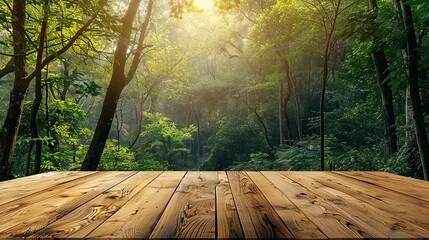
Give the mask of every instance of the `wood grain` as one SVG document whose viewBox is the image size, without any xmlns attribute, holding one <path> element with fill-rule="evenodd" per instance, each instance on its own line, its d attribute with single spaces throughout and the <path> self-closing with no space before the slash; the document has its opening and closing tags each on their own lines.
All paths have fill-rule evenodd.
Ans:
<svg viewBox="0 0 429 240">
<path fill-rule="evenodd" d="M 356 239 L 359 238 L 384 238 L 387 237 L 365 223 L 355 219 L 337 207 L 336 205 L 321 197 L 286 176 L 281 172 L 263 172 L 263 175 L 268 179 L 304 213 L 328 238 Z"/>
<path fill-rule="evenodd" d="M 0 183 L 0 238 L 15 239 L 98 239 L 201 238 L 231 239 L 239 238 L 330 239 L 387 239 L 392 238 L 429 239 L 429 183 L 381 172 L 178 172 L 52 172 Z"/>
<path fill-rule="evenodd" d="M 217 230 L 217 238 L 222 239 L 241 238 L 245 238 L 242 230 L 235 203 L 232 194 L 228 178 L 225 172 L 218 172 L 219 179 L 219 183 L 216 187 L 216 208 Z"/>
<path fill-rule="evenodd" d="M 3 182 L 0 182 L 0 201 L 0 206 L 6 203 L 11 202 L 23 197 L 36 193 L 40 191 L 44 191 L 48 188 L 57 186 L 79 178 L 88 175 L 94 174 L 96 172 L 49 172 L 45 173 Z"/>
<path fill-rule="evenodd" d="M 248 174 L 253 181 L 256 185 L 261 191 L 277 213 L 281 218 L 296 239 L 325 239 L 327 238 L 314 223 L 310 221 L 304 213 L 287 197 L 272 183 L 264 176 L 258 172 L 248 172 Z"/>
<path fill-rule="evenodd" d="M 152 233 L 150 237 L 155 238 L 215 238 L 215 189 L 218 182 L 218 177 L 216 172 L 188 172 L 185 176 L 176 190 Z"/>
<path fill-rule="evenodd" d="M 402 220 L 401 216 L 396 217 L 387 212 L 381 210 L 355 198 L 352 196 L 319 183 L 313 179 L 309 177 L 312 174 L 298 174 L 289 172 L 284 174 L 316 194 L 321 197 L 327 199 L 356 220 L 368 224 L 363 226 L 366 230 L 370 227 L 375 229 L 389 238 L 405 238 L 429 236 L 429 232 L 409 222 Z"/>
<path fill-rule="evenodd" d="M 233 196 L 235 201 L 245 237 L 248 238 L 293 238 L 293 236 L 275 211 L 258 188 L 248 176 L 245 172 L 228 172 L 228 176 L 230 183 Z"/>
<path fill-rule="evenodd" d="M 376 188 L 383 188 L 413 197 L 418 198 L 422 200 L 429 201 L 429 190 L 423 190 L 426 189 L 426 184 L 422 184 L 420 181 L 416 180 L 409 181 L 401 180 L 393 180 L 386 177 L 376 175 L 363 172 L 334 172 L 334 173 L 349 177 L 354 178 L 367 183 L 371 185 Z"/>
<path fill-rule="evenodd" d="M 62 181 L 58 181 L 60 180 L 55 178 L 53 182 L 58 182 L 54 185 L 51 184 L 55 184 L 49 181 L 42 182 L 39 184 L 34 183 L 35 187 L 32 188 L 38 189 L 42 189 L 28 195 L 20 198 L 13 201 L 10 201 L 4 204 L 0 205 L 1 211 L 2 209 L 2 214 L 6 215 L 13 211 L 39 202 L 54 196 L 58 195 L 67 190 L 79 185 L 82 185 L 91 180 L 100 177 L 103 173 L 99 172 L 97 173 L 93 172 L 92 174 L 80 174 L 66 175 L 61 178 Z M 77 179 L 76 177 L 80 175 Z M 47 187 L 44 189 L 42 188 Z"/>
<path fill-rule="evenodd" d="M 44 229 L 43 229 L 29 237 L 42 238 L 46 238 L 50 237 L 59 238 L 84 238 L 95 229 L 120 209 L 135 196 L 152 181 L 162 173 L 160 172 L 139 172 L 115 186 L 105 191 L 93 199 L 72 211 L 69 214 L 49 225 Z"/>
<path fill-rule="evenodd" d="M 401 194 L 395 194 L 395 192 L 381 188 L 377 189 L 372 189 L 368 184 L 353 178 L 349 178 L 338 174 L 317 172 L 310 175 L 310 177 L 324 185 L 342 192 L 354 197 L 388 213 L 398 216 L 402 219 L 408 221 L 428 230 L 429 230 L 429 221 L 426 221 L 429 214 L 429 203 L 420 199 Z"/>
<path fill-rule="evenodd" d="M 386 181 L 394 183 L 401 182 L 401 183 L 405 183 L 405 182 L 412 185 L 417 186 L 421 189 L 429 190 L 429 182 L 419 179 L 397 175 L 385 172 L 364 172 L 367 174 L 375 175 Z"/>
<path fill-rule="evenodd" d="M 75 209 L 107 190 L 133 175 L 137 172 L 117 172 L 113 173 L 105 172 L 100 173 L 100 177 L 87 182 L 86 184 L 77 186 L 50 198 L 20 209 L 1 217 L 0 224 L 0 237 L 23 237 L 28 236 L 40 230 L 61 218 Z"/>
<path fill-rule="evenodd" d="M 175 190 L 186 172 L 164 172 L 133 197 L 118 211 L 98 228 L 86 237 L 93 238 L 134 238 L 143 239 L 148 238 L 154 228 Z"/>
</svg>

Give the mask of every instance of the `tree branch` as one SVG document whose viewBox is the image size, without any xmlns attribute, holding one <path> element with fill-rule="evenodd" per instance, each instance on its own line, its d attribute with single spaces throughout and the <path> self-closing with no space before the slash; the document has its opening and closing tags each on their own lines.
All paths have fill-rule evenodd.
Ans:
<svg viewBox="0 0 429 240">
<path fill-rule="evenodd" d="M 49 64 L 50 62 L 67 51 L 79 38 L 89 27 L 94 21 L 103 7 L 106 2 L 104 1 L 100 1 L 100 5 L 99 8 L 91 17 L 75 34 L 66 45 L 55 53 L 50 55 L 45 58 L 40 66 L 42 68 Z M 37 69 L 31 73 L 26 79 L 26 80 L 30 81 L 36 76 L 36 72 L 39 70 Z"/>
<path fill-rule="evenodd" d="M 149 0 L 147 7 L 147 9 L 145 19 L 140 28 L 139 40 L 135 55 L 134 56 L 131 66 L 126 78 L 126 83 L 124 84 L 128 84 L 134 76 L 137 70 L 138 65 L 139 65 L 144 47 L 144 41 L 149 24 L 152 13 L 153 5 L 153 0 Z"/>
</svg>

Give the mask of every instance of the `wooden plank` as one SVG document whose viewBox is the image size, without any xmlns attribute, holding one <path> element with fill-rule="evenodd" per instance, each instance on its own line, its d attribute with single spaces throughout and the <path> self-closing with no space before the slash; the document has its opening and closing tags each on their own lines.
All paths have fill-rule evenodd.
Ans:
<svg viewBox="0 0 429 240">
<path fill-rule="evenodd" d="M 87 175 L 93 174 L 96 172 L 47 172 L 49 173 L 44 173 L 21 178 L 11 180 L 3 182 L 0 182 L 0 192 L 2 193 L 0 196 L 0 205 L 10 202 L 15 200 L 44 190 L 47 188 L 57 186 L 59 185 Z"/>
<path fill-rule="evenodd" d="M 80 206 L 128 178 L 137 172 L 101 172 L 99 177 L 90 181 L 83 185 L 79 185 L 50 198 L 20 209 L 8 214 L 4 215 L 0 221 L 0 238 L 9 237 L 23 237 L 28 236 L 42 229 L 48 225 L 56 221 Z"/>
<path fill-rule="evenodd" d="M 224 171 L 218 171 L 219 183 L 216 187 L 216 208 L 217 230 L 217 238 L 222 239 L 240 238 L 241 239 L 245 237 L 242 230 L 235 203 L 232 194 L 228 178 Z"/>
<path fill-rule="evenodd" d="M 359 180 L 328 172 L 317 172 L 307 176 L 328 187 L 335 189 L 367 203 L 379 209 L 397 216 L 401 216 L 401 219 L 408 221 L 428 230 L 429 230 L 429 220 L 427 216 L 429 216 L 429 203 L 419 199 L 400 194 L 381 188 L 375 189 L 369 185 Z"/>
<path fill-rule="evenodd" d="M 16 200 L 8 202 L 0 206 L 0 212 L 5 215 L 16 210 L 32 204 L 35 204 L 41 201 L 56 195 L 58 195 L 67 190 L 74 187 L 96 178 L 100 177 L 100 172 L 93 172 L 93 174 L 86 174 L 88 175 L 83 174 L 81 177 L 68 179 L 69 174 L 62 176 L 65 182 L 61 182 L 57 184 L 44 189 Z M 79 174 L 73 174 L 73 178 L 74 177 Z M 49 183 L 51 181 L 45 180 Z M 39 184 L 33 183 L 37 186 Z M 49 185 L 44 184 L 48 187 Z M 56 177 L 56 175 L 53 176 Z"/>
<path fill-rule="evenodd" d="M 414 186 L 419 186 L 417 187 L 422 188 L 429 191 L 429 181 L 425 181 L 420 179 L 417 179 L 409 177 L 398 175 L 386 172 L 366 172 L 364 173 L 375 175 L 384 180 L 382 181 L 388 181 L 392 183 L 403 182 L 409 183 L 410 184 Z"/>
<path fill-rule="evenodd" d="M 51 237 L 58 238 L 84 238 L 91 232 L 103 223 L 107 219 L 124 206 L 132 198 L 139 195 L 141 190 L 162 173 L 160 172 L 139 172 L 89 201 L 60 219 L 47 226 L 43 229 L 30 236 L 30 238 L 47 238 Z"/>
<path fill-rule="evenodd" d="M 262 172 L 265 177 L 269 180 L 286 196 L 329 238 L 336 238 L 351 239 L 376 237 L 383 238 L 386 236 L 364 223 L 350 216 L 333 204 L 302 186 L 296 182 L 283 175 L 283 172 Z"/>
<path fill-rule="evenodd" d="M 287 197 L 274 185 L 264 176 L 259 172 L 246 172 L 249 176 L 264 195 L 268 201 L 286 225 L 291 232 L 295 238 L 302 239 L 325 239 L 327 238 L 319 229 L 314 223 L 310 221 L 304 213 Z"/>
<path fill-rule="evenodd" d="M 242 226 L 245 238 L 293 238 L 293 236 L 281 219 L 252 180 L 248 176 L 245 172 L 228 172 L 228 176 L 232 192 Z"/>
<path fill-rule="evenodd" d="M 215 188 L 218 182 L 218 177 L 216 172 L 188 172 L 183 179 L 173 195 L 165 210 L 150 237 L 151 238 L 215 238 Z"/>
<path fill-rule="evenodd" d="M 354 178 L 369 184 L 374 187 L 383 188 L 413 197 L 421 199 L 429 202 L 429 191 L 422 188 L 423 184 L 419 181 L 417 182 L 410 179 L 404 180 L 392 180 L 384 176 L 379 176 L 362 172 L 334 172 L 334 173 L 349 177 Z"/>
<path fill-rule="evenodd" d="M 133 238 L 144 239 L 148 238 L 162 214 L 167 204 L 181 180 L 186 172 L 164 172 L 127 202 L 123 207 L 99 227 L 87 236 L 89 238 L 117 238 L 128 239 Z M 78 237 L 77 235 L 73 235 L 73 237 Z"/>
<path fill-rule="evenodd" d="M 391 238 L 408 238 L 429 236 L 429 231 L 428 231 L 402 219 L 402 216 L 396 217 L 389 213 L 381 210 L 371 205 L 361 201 L 345 193 L 323 185 L 311 178 L 309 173 L 302 173 L 286 172 L 284 175 L 297 182 L 319 196 L 324 198 L 336 205 L 350 216 L 357 220 L 364 222 L 383 234 Z M 371 236 L 375 238 L 379 236 Z"/>
</svg>

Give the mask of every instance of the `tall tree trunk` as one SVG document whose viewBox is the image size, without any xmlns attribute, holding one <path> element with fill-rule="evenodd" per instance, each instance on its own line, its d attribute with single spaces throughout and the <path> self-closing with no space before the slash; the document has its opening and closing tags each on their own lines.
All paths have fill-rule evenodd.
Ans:
<svg viewBox="0 0 429 240">
<path fill-rule="evenodd" d="M 8 110 L 0 137 L 0 180 L 4 180 L 12 178 L 12 159 L 21 118 L 23 109 L 25 96 L 31 81 L 36 75 L 37 70 L 27 76 L 25 44 L 25 10 L 26 2 L 21 0 L 14 0 L 13 4 L 13 14 L 16 18 L 16 21 L 12 21 L 14 48 L 14 52 L 15 76 L 13 88 L 11 92 Z M 101 0 L 99 3 L 99 8 L 91 17 L 75 34 L 64 47 L 47 57 L 42 61 L 41 68 L 44 67 L 68 50 L 84 32 L 88 30 L 89 27 L 94 21 L 106 3 L 106 1 Z"/>
<path fill-rule="evenodd" d="M 25 171 L 25 176 L 29 176 L 31 171 L 31 158 L 34 145 L 34 143 L 35 142 L 31 141 L 29 143 L 29 150 L 27 156 L 26 166 Z"/>
<path fill-rule="evenodd" d="M 66 61 L 64 61 L 63 64 L 63 78 L 64 76 L 63 88 L 60 93 L 60 100 L 66 101 L 67 92 L 71 85 L 71 81 L 68 79 L 69 75 L 69 63 Z"/>
<path fill-rule="evenodd" d="M 341 0 L 339 0 L 337 3 L 332 21 L 328 23 L 330 24 L 329 33 L 326 33 L 326 39 L 325 47 L 323 55 L 323 64 L 322 85 L 322 89 L 320 99 L 319 111 L 320 113 L 320 164 L 321 162 L 320 168 L 321 172 L 325 170 L 325 127 L 324 108 L 325 102 L 325 98 L 326 86 L 329 75 L 329 66 L 330 53 L 331 49 L 335 43 L 333 43 L 333 35 L 335 31 L 336 26 L 338 17 L 340 10 Z"/>
<path fill-rule="evenodd" d="M 135 102 L 135 109 L 136 127 L 136 134 L 132 141 L 130 141 L 129 149 L 133 148 L 137 142 L 140 136 L 142 128 L 143 116 L 142 118 L 143 106 L 145 100 L 140 100 L 139 107 Z"/>
<path fill-rule="evenodd" d="M 150 101 L 149 112 L 154 113 L 156 113 L 158 110 L 158 97 L 157 93 L 156 93 L 151 96 Z"/>
<path fill-rule="evenodd" d="M 198 110 L 194 112 L 195 120 L 196 120 L 197 134 L 196 142 L 197 154 L 198 157 L 201 157 L 203 153 L 202 152 L 202 135 L 201 131 L 200 114 Z"/>
<path fill-rule="evenodd" d="M 376 50 L 371 52 L 372 57 L 374 66 L 375 66 L 378 86 L 380 91 L 382 103 L 384 119 L 385 145 L 384 157 L 386 161 L 391 156 L 396 153 L 398 149 L 397 144 L 397 137 L 395 123 L 395 119 L 393 101 L 393 96 L 392 91 L 389 85 L 389 81 L 386 80 L 389 74 L 387 60 L 385 56 L 384 51 L 380 50 Z"/>
<path fill-rule="evenodd" d="M 411 8 L 410 5 L 402 0 L 400 0 L 400 4 L 406 39 L 407 51 L 407 57 L 408 81 L 410 92 L 410 97 L 413 110 L 413 118 L 417 144 L 421 161 L 424 178 L 425 180 L 429 180 L 429 144 L 428 142 L 420 96 L 419 79 L 418 52 L 416 38 Z"/>
<path fill-rule="evenodd" d="M 419 174 L 414 173 L 419 169 L 421 164 L 420 161 L 414 128 L 413 117 L 413 110 L 410 95 L 410 89 L 407 85 L 406 92 L 405 106 L 406 118 L 406 122 L 405 126 L 406 134 L 405 143 L 401 150 L 401 154 L 397 157 L 404 157 L 408 167 L 411 168 L 410 174 L 416 174 L 413 176 L 418 177 L 420 174 L 423 178 L 423 172 Z M 404 21 L 403 19 L 400 1 L 398 0 L 394 0 L 394 6 L 396 10 L 398 22 L 402 25 Z M 407 65 L 408 57 L 406 42 L 407 41 L 403 40 L 400 45 L 403 63 L 403 65 Z M 409 72 L 408 68 L 405 68 L 407 77 L 409 77 Z"/>
<path fill-rule="evenodd" d="M 372 58 L 373 62 L 376 72 L 377 81 L 381 96 L 384 116 L 384 124 L 385 142 L 384 159 L 387 160 L 391 156 L 397 152 L 397 136 L 396 132 L 394 111 L 393 102 L 393 96 L 392 91 L 389 85 L 388 77 L 390 73 L 388 67 L 387 59 L 383 50 L 379 49 L 374 49 L 371 53 Z M 368 0 L 369 10 L 378 12 L 377 0 Z M 372 36 L 372 40 L 375 45 L 379 43 L 380 39 L 376 36 Z"/>
<path fill-rule="evenodd" d="M 34 142 L 35 140 L 36 149 L 35 153 L 34 172 L 36 174 L 40 173 L 41 167 L 42 140 L 41 140 L 38 132 L 37 119 L 37 114 L 39 110 L 43 99 L 42 94 L 42 68 L 43 50 L 44 46 L 47 27 L 47 23 L 48 13 L 44 11 L 44 15 L 41 27 L 39 38 L 39 43 L 37 52 L 35 82 L 35 99 L 34 99 L 31 111 L 30 121 L 31 137 Z M 50 0 L 45 0 L 43 5 L 48 5 Z"/>
<path fill-rule="evenodd" d="M 15 75 L 14 83 L 12 91 L 11 90 L 9 105 L 0 138 L 0 181 L 13 178 L 12 167 L 13 169 L 13 164 L 12 160 L 15 147 L 17 133 L 18 133 L 25 97 L 30 81 L 26 80 L 27 72 L 25 51 L 26 43 L 24 25 L 25 27 L 25 16 L 26 2 L 21 0 L 13 0 L 13 14 L 16 18 L 16 21 L 12 21 L 14 49 Z"/>
<path fill-rule="evenodd" d="M 288 104 L 292 95 L 292 84 L 290 68 L 290 64 L 288 60 L 284 60 L 284 70 L 286 75 L 287 91 L 285 97 L 284 95 L 283 104 L 283 111 L 288 132 L 288 141 L 290 146 L 292 146 L 292 141 L 293 137 L 288 111 Z"/>
<path fill-rule="evenodd" d="M 256 107 L 249 106 L 251 105 L 245 100 L 243 100 L 246 105 L 250 111 L 254 113 L 256 115 L 257 119 L 260 124 L 262 128 L 265 140 L 271 151 L 270 153 L 271 155 L 274 151 L 274 147 L 271 142 L 269 137 L 269 133 L 268 128 L 264 121 L 263 117 L 259 114 L 256 108 Z M 241 97 L 240 93 L 239 96 Z"/>
<path fill-rule="evenodd" d="M 110 85 L 107 91 L 100 116 L 88 151 L 84 161 L 81 167 L 81 171 L 95 171 L 98 165 L 107 139 L 110 131 L 114 115 L 115 114 L 117 105 L 122 89 L 111 84 Z"/>
<path fill-rule="evenodd" d="M 279 78 L 278 83 L 278 90 L 279 94 L 278 99 L 278 111 L 279 117 L 278 115 L 279 127 L 279 144 L 282 145 L 283 143 L 284 138 L 283 133 L 283 93 L 284 90 L 283 81 L 281 78 Z M 250 110 L 250 108 L 247 109 Z"/>
<path fill-rule="evenodd" d="M 136 52 L 132 61 L 130 69 L 127 75 L 125 75 L 125 68 L 127 57 L 127 52 L 129 48 L 132 26 L 141 0 L 131 0 L 130 4 L 124 17 L 122 23 L 121 31 L 114 57 L 112 77 L 109 86 L 107 90 L 99 120 L 92 140 L 86 156 L 83 163 L 82 162 L 81 170 L 88 171 L 95 171 L 99 163 L 109 134 L 119 98 L 123 89 L 132 79 L 137 69 L 141 57 L 145 35 L 148 27 L 153 5 L 153 0 L 149 0 L 145 20 L 140 28 L 139 40 Z"/>
<path fill-rule="evenodd" d="M 301 105 L 298 90 L 299 88 L 298 83 L 294 77 L 293 85 L 294 93 L 295 106 L 296 110 L 296 120 L 298 135 L 298 139 L 299 141 L 302 140 L 302 129 L 301 110 Z"/>
<path fill-rule="evenodd" d="M 398 158 L 402 158 L 399 160 L 405 161 L 408 171 L 404 174 L 418 178 L 424 178 L 423 173 L 420 169 L 420 164 L 421 166 L 419 155 L 419 151 L 417 146 L 416 137 L 414 129 L 413 118 L 413 110 L 410 95 L 409 86 L 406 90 L 405 109 L 405 114 L 406 118 L 405 125 L 405 143 L 403 147 L 399 151 Z"/>
</svg>

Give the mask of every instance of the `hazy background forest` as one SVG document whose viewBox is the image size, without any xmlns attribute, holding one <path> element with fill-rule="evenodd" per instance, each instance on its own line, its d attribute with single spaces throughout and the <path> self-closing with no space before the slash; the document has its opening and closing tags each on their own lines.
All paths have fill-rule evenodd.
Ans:
<svg viewBox="0 0 429 240">
<path fill-rule="evenodd" d="M 429 118 L 429 82 L 427 78 L 429 66 L 429 2 L 425 0 L 204 0 L 117 0 L 42 0 L 21 1 L 3 0 L 0 4 L 0 125 L 2 131 L 0 146 L 1 180 L 52 170 L 347 170 L 385 171 L 425 179 L 429 168 L 428 126 Z"/>
</svg>

